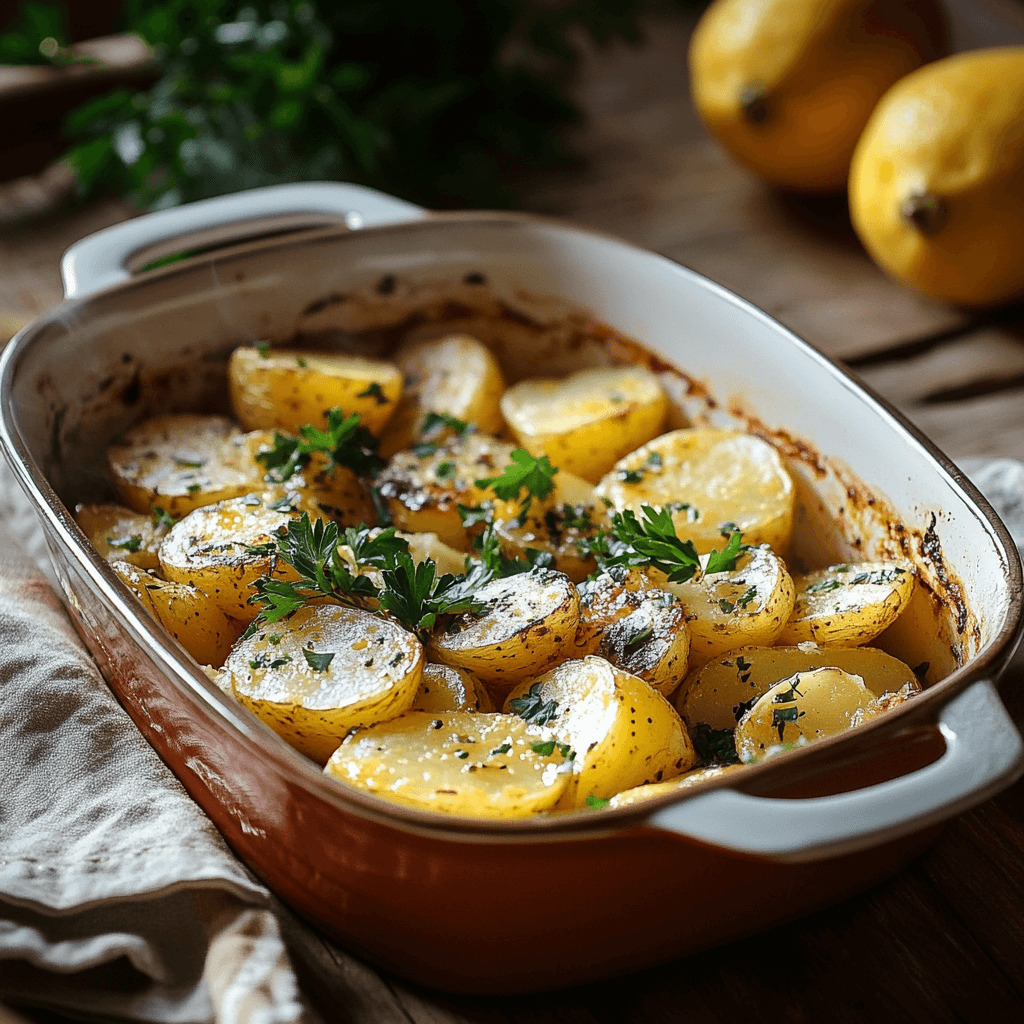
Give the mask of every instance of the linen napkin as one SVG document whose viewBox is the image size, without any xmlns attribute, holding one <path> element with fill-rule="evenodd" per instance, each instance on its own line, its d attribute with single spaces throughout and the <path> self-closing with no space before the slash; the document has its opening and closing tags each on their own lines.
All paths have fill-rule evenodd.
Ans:
<svg viewBox="0 0 1024 1024">
<path fill-rule="evenodd" d="M 106 686 L 38 564 L 29 555 L 42 555 L 44 546 L 32 515 L 5 465 L 0 470 L 0 998 L 110 1019 L 229 1024 L 304 1024 L 315 1019 L 303 1006 L 271 897 L 226 847 L 218 832 L 148 745 Z"/>
<path fill-rule="evenodd" d="M 282 935 L 284 927 L 294 948 L 308 947 L 312 934 L 293 919 L 230 853 L 213 826 L 147 744 L 106 687 L 35 559 L 47 560 L 36 521 L 5 465 L 0 464 L 0 901 L 0 998 L 73 1011 L 81 1015 L 172 1024 L 306 1024 L 316 1019 L 303 1004 Z M 962 462 L 1006 522 L 1024 553 L 1024 463 L 1000 459 Z M 366 979 L 324 978 L 318 984 L 366 1002 Z M 327 971 L 360 972 L 358 962 L 336 954 Z"/>
</svg>

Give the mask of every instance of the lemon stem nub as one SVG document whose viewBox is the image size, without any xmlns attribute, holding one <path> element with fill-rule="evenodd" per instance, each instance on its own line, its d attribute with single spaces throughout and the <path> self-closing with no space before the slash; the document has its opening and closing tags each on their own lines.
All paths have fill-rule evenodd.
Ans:
<svg viewBox="0 0 1024 1024">
<path fill-rule="evenodd" d="M 948 217 L 948 205 L 942 197 L 929 193 L 915 193 L 904 200 L 899 211 L 903 218 L 914 225 L 919 231 L 926 235 L 936 234 L 944 225 Z"/>
<path fill-rule="evenodd" d="M 763 87 L 759 85 L 748 85 L 743 87 L 739 95 L 740 109 L 745 119 L 753 124 L 762 124 L 768 119 L 770 111 L 767 99 L 767 95 Z"/>
</svg>

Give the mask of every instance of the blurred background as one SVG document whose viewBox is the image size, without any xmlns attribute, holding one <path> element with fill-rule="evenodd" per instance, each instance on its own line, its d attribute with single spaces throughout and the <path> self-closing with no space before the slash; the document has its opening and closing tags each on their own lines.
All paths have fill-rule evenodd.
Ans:
<svg viewBox="0 0 1024 1024">
<path fill-rule="evenodd" d="M 566 128 L 579 121 L 581 111 L 570 91 L 584 51 L 642 40 L 644 16 L 656 12 L 670 17 L 705 5 L 689 0 L 344 0 L 96 0 L 87 4 L 42 0 L 0 2 L 0 65 L 17 65 L 0 76 L 0 116 L 7 128 L 0 180 L 11 180 L 65 154 L 83 196 L 111 190 L 149 209 L 281 181 L 340 179 L 365 183 L 429 205 L 507 206 L 517 202 L 515 182 L 525 169 L 550 166 L 567 157 Z"/>
</svg>

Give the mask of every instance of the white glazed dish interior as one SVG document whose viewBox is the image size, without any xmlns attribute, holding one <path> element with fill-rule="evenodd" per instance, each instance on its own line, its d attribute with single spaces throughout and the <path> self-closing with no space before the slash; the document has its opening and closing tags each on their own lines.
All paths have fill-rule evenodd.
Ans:
<svg viewBox="0 0 1024 1024">
<path fill-rule="evenodd" d="M 282 340 L 326 328 L 333 318 L 357 325 L 363 312 L 376 322 L 390 305 L 396 319 L 435 293 L 472 295 L 481 286 L 466 279 L 483 273 L 488 292 L 539 320 L 558 320 L 574 308 L 626 335 L 703 383 L 727 405 L 736 398 L 763 423 L 808 440 L 888 499 L 910 531 L 923 532 L 934 522 L 945 561 L 962 581 L 977 628 L 963 643 L 964 666 L 934 688 L 952 697 L 969 682 L 987 677 L 1009 655 L 1019 613 L 1020 569 L 1008 537 L 977 494 L 899 419 L 808 346 L 763 314 L 716 286 L 663 258 L 596 234 L 545 220 L 485 213 L 408 219 L 413 211 L 379 196 L 395 225 L 364 231 L 330 230 L 257 243 L 142 276 L 132 282 L 64 303 L 52 316 L 26 330 L 4 360 L 4 438 L 8 456 L 42 514 L 124 609 L 120 588 L 91 552 L 48 485 L 69 502 L 100 496 L 105 487 L 97 456 L 108 440 L 146 412 L 223 404 L 223 360 L 231 346 L 260 338 Z M 868 845 L 903 819 L 902 832 L 939 820 L 1008 783 L 1021 769 L 1020 737 L 1003 720 L 991 685 L 982 695 L 975 682 L 974 726 L 999 731 L 1001 755 L 950 789 L 950 777 L 964 774 L 967 728 L 943 727 L 949 749 L 928 785 L 920 779 L 893 779 L 885 801 L 894 806 L 852 836 L 838 824 L 858 803 L 879 806 L 880 794 L 867 790 L 831 800 L 830 812 L 806 830 L 810 800 L 786 826 L 794 836 L 757 852 L 786 857 Z M 655 824 L 743 850 L 743 843 L 714 821 L 731 804 L 739 817 L 750 816 L 753 798 L 721 788 L 653 809 Z M 205 690 L 202 701 L 253 732 L 254 727 L 190 667 L 178 663 L 177 684 Z M 255 728 L 270 756 L 290 758 L 327 791 L 332 786 L 266 730 Z M 141 388 L 137 403 L 110 403 L 109 394 Z M 86 289 L 83 265 L 66 268 L 66 277 Z M 722 405 L 708 414 L 718 422 L 737 422 Z M 619 818 L 634 821 L 645 813 L 634 809 Z M 413 811 L 396 816 L 426 825 Z M 778 801 L 758 800 L 765 815 Z M 367 803 L 335 792 L 329 798 Z M 538 366 L 529 353 L 521 353 L 525 365 Z M 361 202 L 348 191 L 338 201 Z"/>
</svg>

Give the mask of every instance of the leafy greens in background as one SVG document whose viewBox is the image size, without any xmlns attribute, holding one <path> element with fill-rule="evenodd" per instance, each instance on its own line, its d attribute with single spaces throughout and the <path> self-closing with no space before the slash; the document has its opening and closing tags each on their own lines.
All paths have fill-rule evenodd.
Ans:
<svg viewBox="0 0 1024 1024">
<path fill-rule="evenodd" d="M 85 104 L 71 115 L 67 129 L 76 142 L 69 155 L 85 194 L 114 190 L 149 207 L 161 207 L 260 185 L 299 180 L 345 180 L 366 183 L 430 205 L 499 205 L 513 201 L 509 183 L 518 167 L 545 165 L 562 155 L 557 130 L 579 117 L 567 89 L 584 44 L 638 39 L 639 16 L 652 0 L 192 0 L 126 0 L 126 27 L 140 34 L 155 50 L 158 77 L 147 92 L 120 91 Z M 45 14 L 55 6 L 35 2 L 25 24 L 0 39 L 16 59 L 39 60 L 39 31 L 56 32 L 61 22 Z"/>
</svg>

